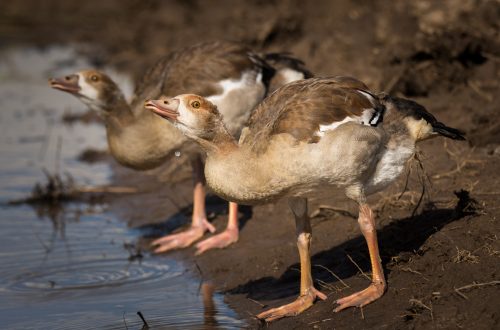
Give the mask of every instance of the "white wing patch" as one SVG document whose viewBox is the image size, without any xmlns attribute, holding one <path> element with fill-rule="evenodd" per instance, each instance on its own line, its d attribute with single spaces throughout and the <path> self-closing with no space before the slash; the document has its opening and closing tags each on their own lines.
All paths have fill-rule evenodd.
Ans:
<svg viewBox="0 0 500 330">
<path fill-rule="evenodd" d="M 339 122 L 335 122 L 328 125 L 320 125 L 319 130 L 316 134 L 316 135 L 321 137 L 325 135 L 326 132 L 331 131 L 337 128 L 341 125 L 348 122 L 355 121 L 359 121 L 359 118 L 361 117 L 346 117 L 341 121 Z"/>
<path fill-rule="evenodd" d="M 239 79 L 227 79 L 219 81 L 219 86 L 223 89 L 221 94 L 209 96 L 207 99 L 216 105 L 219 111 L 223 115 L 223 120 L 231 134 L 238 136 L 245 123 L 247 122 L 252 110 L 265 96 L 265 87 L 262 81 L 262 73 L 254 70 L 248 70 L 243 72 Z"/>
<path fill-rule="evenodd" d="M 303 73 L 289 68 L 283 68 L 285 69 L 280 69 L 278 72 L 283 78 L 284 79 L 286 84 L 291 82 L 304 79 L 305 77 Z"/>
<path fill-rule="evenodd" d="M 330 124 L 328 125 L 320 125 L 319 130 L 316 134 L 316 135 L 320 137 L 325 136 L 326 132 L 334 130 L 339 127 L 339 126 L 348 122 L 356 122 L 363 125 L 370 126 L 370 119 L 373 117 L 374 109 L 370 108 L 371 109 L 365 109 L 362 114 L 363 115 L 359 116 L 345 117 L 342 121 L 338 121 Z"/>
<path fill-rule="evenodd" d="M 262 72 L 257 74 L 253 71 L 246 71 L 241 75 L 240 79 L 228 79 L 222 80 L 218 83 L 223 90 L 221 94 L 210 96 L 205 98 L 216 105 L 226 97 L 233 91 L 241 90 L 249 87 L 261 82 L 262 80 Z"/>
</svg>

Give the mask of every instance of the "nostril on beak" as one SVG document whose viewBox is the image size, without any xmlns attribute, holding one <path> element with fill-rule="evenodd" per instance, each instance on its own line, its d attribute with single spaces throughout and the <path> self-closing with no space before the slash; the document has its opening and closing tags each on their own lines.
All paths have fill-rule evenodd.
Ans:
<svg viewBox="0 0 500 330">
<path fill-rule="evenodd" d="M 170 104 L 169 103 L 169 102 L 165 100 L 162 102 L 166 105 Z"/>
<path fill-rule="evenodd" d="M 71 78 L 70 76 L 65 76 L 65 80 L 69 81 Z"/>
</svg>

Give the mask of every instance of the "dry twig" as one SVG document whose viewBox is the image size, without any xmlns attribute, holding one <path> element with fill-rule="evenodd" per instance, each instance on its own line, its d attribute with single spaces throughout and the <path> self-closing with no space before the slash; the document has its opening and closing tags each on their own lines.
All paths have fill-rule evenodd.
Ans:
<svg viewBox="0 0 500 330">
<path fill-rule="evenodd" d="M 267 307 L 267 305 L 261 303 L 255 300 L 248 297 L 247 298 L 247 299 L 263 308 Z"/>
<path fill-rule="evenodd" d="M 371 280 L 371 278 L 363 272 L 363 271 L 358 264 L 354 261 L 350 255 L 346 253 L 347 256 L 353 264 L 354 264 L 364 277 L 366 277 L 370 282 Z"/>
<path fill-rule="evenodd" d="M 319 267 L 325 269 L 327 271 L 333 276 L 347 288 L 350 288 L 350 286 L 346 284 L 343 280 L 332 271 L 326 267 L 322 265 L 318 264 L 313 265 L 316 267 Z"/>
</svg>

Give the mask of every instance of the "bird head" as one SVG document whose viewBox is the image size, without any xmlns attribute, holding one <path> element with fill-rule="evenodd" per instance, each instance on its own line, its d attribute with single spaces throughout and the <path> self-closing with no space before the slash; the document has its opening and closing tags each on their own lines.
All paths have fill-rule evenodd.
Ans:
<svg viewBox="0 0 500 330">
<path fill-rule="evenodd" d="M 156 100 L 150 100 L 145 103 L 145 107 L 160 116 L 170 121 L 184 133 L 189 136 L 205 139 L 209 139 L 221 117 L 216 106 L 204 98 L 200 96 L 192 94 L 184 94 L 171 98 L 163 97 Z"/>
<path fill-rule="evenodd" d="M 96 111 L 101 115 L 107 115 L 113 108 L 113 106 L 117 100 L 124 100 L 123 95 L 119 88 L 111 78 L 105 74 L 95 70 L 84 70 L 76 73 L 57 78 L 53 78 L 49 79 L 49 85 L 53 88 L 69 93 L 75 96 L 92 109 Z"/>
</svg>

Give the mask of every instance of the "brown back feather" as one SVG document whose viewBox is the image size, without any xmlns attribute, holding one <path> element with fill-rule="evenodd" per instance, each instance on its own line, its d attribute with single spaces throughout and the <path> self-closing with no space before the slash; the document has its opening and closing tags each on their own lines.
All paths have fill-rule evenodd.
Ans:
<svg viewBox="0 0 500 330">
<path fill-rule="evenodd" d="M 217 94 L 221 92 L 218 82 L 224 79 L 239 78 L 242 72 L 253 68 L 257 65 L 252 59 L 247 48 L 237 43 L 220 41 L 203 43 L 179 50 L 160 59 L 144 76 L 135 91 L 135 96 L 131 106 L 142 106 L 143 99 L 154 98 L 164 95 L 172 97 L 180 94 L 189 93 L 197 94 L 205 97 Z"/>
<path fill-rule="evenodd" d="M 292 135 L 297 142 L 316 143 L 319 139 L 318 134 L 321 125 L 327 125 L 344 120 L 347 117 L 362 116 L 363 110 L 373 108 L 378 105 L 371 102 L 369 98 L 359 91 L 369 93 L 366 85 L 356 79 L 348 77 L 334 77 L 330 78 L 314 78 L 294 82 L 280 88 L 263 101 L 254 112 L 249 121 L 248 130 L 242 143 L 252 145 L 255 151 L 264 151 L 273 135 L 286 133 Z"/>
</svg>

